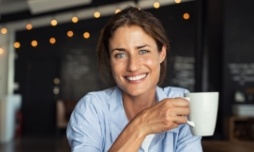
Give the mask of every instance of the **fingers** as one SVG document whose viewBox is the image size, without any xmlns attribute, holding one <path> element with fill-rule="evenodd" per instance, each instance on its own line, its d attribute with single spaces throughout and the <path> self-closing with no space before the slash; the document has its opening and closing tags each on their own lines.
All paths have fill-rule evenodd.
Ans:
<svg viewBox="0 0 254 152">
<path fill-rule="evenodd" d="M 179 124 L 177 125 L 182 124 L 183 124 L 187 123 L 187 119 L 188 120 L 186 116 L 178 116 L 176 117 L 175 118 L 174 123 Z"/>
<path fill-rule="evenodd" d="M 179 98 L 170 99 L 174 106 L 180 106 L 185 107 L 189 106 L 189 101 L 186 99 L 178 97 Z"/>
<path fill-rule="evenodd" d="M 162 104 L 163 108 L 165 108 L 167 111 L 167 115 L 174 116 L 184 116 L 189 115 L 190 111 L 189 107 L 189 103 L 186 99 L 182 98 L 175 98 L 173 99 L 164 99 Z"/>
<path fill-rule="evenodd" d="M 144 117 L 143 116 L 141 120 L 145 120 L 146 127 L 147 125 L 148 127 L 149 133 L 157 133 L 162 131 L 166 131 L 177 127 L 181 124 L 183 124 L 187 122 L 187 116 L 190 112 L 189 107 L 189 103 L 186 99 L 182 98 L 168 98 L 159 102 L 155 105 L 145 110 Z"/>
<path fill-rule="evenodd" d="M 175 108 L 168 109 L 168 115 L 173 116 L 185 116 L 189 115 L 190 111 L 191 110 L 187 107 L 173 107 Z"/>
<path fill-rule="evenodd" d="M 189 101 L 183 98 L 176 98 L 172 99 L 166 99 L 166 101 L 164 101 L 167 106 L 164 107 L 167 108 L 167 115 L 175 124 L 180 125 L 178 124 L 183 124 L 187 122 L 187 117 L 190 113 L 189 105 Z"/>
</svg>

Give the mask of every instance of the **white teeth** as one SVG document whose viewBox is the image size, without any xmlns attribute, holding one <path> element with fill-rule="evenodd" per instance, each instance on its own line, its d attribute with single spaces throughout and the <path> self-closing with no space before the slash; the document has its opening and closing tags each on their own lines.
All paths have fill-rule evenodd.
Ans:
<svg viewBox="0 0 254 152">
<path fill-rule="evenodd" d="M 139 80 L 145 77 L 147 75 L 145 74 L 141 75 L 131 77 L 127 77 L 128 80 L 135 81 Z"/>
</svg>

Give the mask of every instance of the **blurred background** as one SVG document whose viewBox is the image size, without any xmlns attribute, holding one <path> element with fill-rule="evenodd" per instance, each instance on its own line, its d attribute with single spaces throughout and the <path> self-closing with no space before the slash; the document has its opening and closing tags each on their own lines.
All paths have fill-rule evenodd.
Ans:
<svg viewBox="0 0 254 152">
<path fill-rule="evenodd" d="M 219 108 L 216 128 L 214 136 L 203 138 L 204 151 L 231 151 L 251 151 L 254 147 L 254 30 L 254 0 L 248 0 L 133 0 L 45 0 L 0 0 L 0 152 L 26 151 L 62 151 L 70 151 L 65 136 L 65 130 L 71 113 L 78 100 L 88 92 L 108 87 L 100 78 L 95 49 L 101 29 L 105 24 L 110 16 L 129 6 L 137 6 L 152 13 L 161 20 L 170 40 L 171 48 L 168 57 L 168 63 L 167 76 L 163 86 L 169 85 L 187 88 L 192 92 L 205 91 L 216 91 L 220 92 Z"/>
</svg>

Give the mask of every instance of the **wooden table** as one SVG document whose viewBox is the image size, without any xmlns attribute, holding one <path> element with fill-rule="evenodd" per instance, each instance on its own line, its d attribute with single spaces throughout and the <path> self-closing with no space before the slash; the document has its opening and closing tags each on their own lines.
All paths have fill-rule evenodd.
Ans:
<svg viewBox="0 0 254 152">
<path fill-rule="evenodd" d="M 202 143 L 204 152 L 254 152 L 254 141 L 207 141 L 203 140 Z"/>
</svg>

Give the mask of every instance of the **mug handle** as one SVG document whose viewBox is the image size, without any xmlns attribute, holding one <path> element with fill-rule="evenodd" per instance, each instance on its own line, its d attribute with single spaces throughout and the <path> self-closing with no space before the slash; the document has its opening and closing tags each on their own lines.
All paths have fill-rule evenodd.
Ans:
<svg viewBox="0 0 254 152">
<path fill-rule="evenodd" d="M 191 127 L 195 127 L 195 123 L 193 121 L 187 120 L 187 125 L 188 123 Z M 190 101 L 190 98 L 188 97 L 182 97 L 185 99 L 189 101 Z"/>
</svg>

